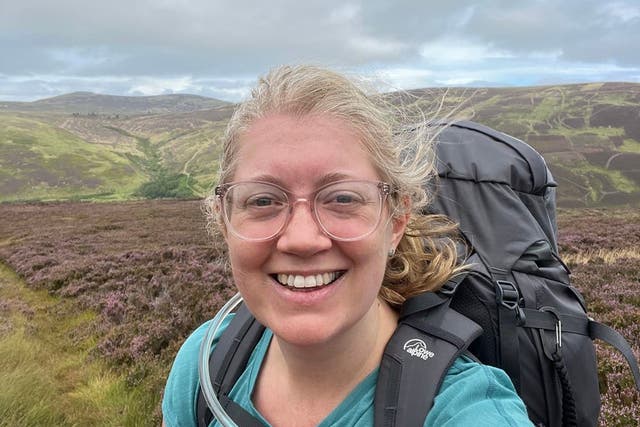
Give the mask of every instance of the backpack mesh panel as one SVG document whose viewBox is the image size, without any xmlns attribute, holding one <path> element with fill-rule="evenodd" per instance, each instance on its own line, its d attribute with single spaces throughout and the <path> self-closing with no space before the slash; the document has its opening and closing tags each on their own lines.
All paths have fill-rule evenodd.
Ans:
<svg viewBox="0 0 640 427">
<path fill-rule="evenodd" d="M 479 287 L 477 282 L 473 287 L 471 281 L 486 281 L 473 275 L 468 275 L 458 287 L 451 303 L 452 308 L 464 314 L 478 324 L 483 328 L 484 333 L 472 343 L 468 350 L 485 363 L 496 364 L 498 359 L 496 334 L 497 336 L 497 321 L 495 317 L 495 302 L 491 302 L 487 300 L 487 295 L 483 295 L 480 289 L 485 288 L 492 284 L 482 283 Z"/>
</svg>

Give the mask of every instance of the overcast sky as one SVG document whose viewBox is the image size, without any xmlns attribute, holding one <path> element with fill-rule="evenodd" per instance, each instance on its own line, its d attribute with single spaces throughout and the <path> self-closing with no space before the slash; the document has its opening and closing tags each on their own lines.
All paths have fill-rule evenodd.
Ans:
<svg viewBox="0 0 640 427">
<path fill-rule="evenodd" d="M 363 75 L 397 89 L 440 86 L 515 86 L 598 81 L 640 82 L 640 0 L 492 0 L 456 1 L 308 0 L 0 0 L 0 100 L 28 101 L 80 90 L 119 95 L 152 95 L 168 93 L 198 94 L 238 102 L 259 75 L 276 64 L 309 62 Z"/>
</svg>

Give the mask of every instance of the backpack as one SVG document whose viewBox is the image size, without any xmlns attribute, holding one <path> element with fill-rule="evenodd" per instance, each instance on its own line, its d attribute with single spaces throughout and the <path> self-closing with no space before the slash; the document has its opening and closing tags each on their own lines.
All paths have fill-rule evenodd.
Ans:
<svg viewBox="0 0 640 427">
<path fill-rule="evenodd" d="M 600 404 L 596 357 L 592 339 L 599 338 L 613 345 L 625 356 L 632 370 L 636 385 L 640 391 L 640 371 L 630 346 L 619 333 L 587 317 L 583 296 L 570 284 L 569 270 L 558 256 L 555 205 L 555 183 L 541 155 L 522 141 L 472 122 L 460 122 L 444 128 L 439 137 L 437 148 L 439 180 L 432 184 L 437 195 L 429 211 L 447 215 L 459 224 L 460 230 L 472 252 L 470 260 L 473 266 L 457 288 L 451 291 L 451 307 L 479 324 L 483 329 L 482 335 L 468 349 L 484 363 L 502 368 L 506 371 L 527 407 L 529 417 L 536 425 L 553 426 L 597 426 Z"/>
<path fill-rule="evenodd" d="M 506 371 L 527 408 L 529 417 L 536 426 L 597 426 L 600 406 L 597 367 L 593 339 L 602 339 L 617 348 L 627 360 L 640 391 L 640 370 L 629 344 L 614 330 L 589 318 L 583 298 L 569 283 L 569 270 L 558 256 L 555 211 L 555 183 L 542 157 L 524 142 L 476 123 L 465 121 L 443 126 L 436 143 L 438 179 L 427 184 L 436 196 L 427 213 L 445 214 L 458 223 L 468 248 L 464 256 L 470 268 L 449 281 L 438 292 L 428 292 L 408 299 L 401 308 L 399 323 L 384 352 L 380 366 L 374 401 L 374 426 L 421 427 L 433 401 L 449 367 L 460 354 L 471 354 L 480 362 L 501 368 Z M 227 396 L 244 370 L 251 353 L 265 330 L 242 305 L 220 339 L 209 359 L 210 381 L 221 405 L 240 427 L 263 425 Z M 207 426 L 213 417 L 200 389 L 197 401 L 198 425 Z"/>
</svg>

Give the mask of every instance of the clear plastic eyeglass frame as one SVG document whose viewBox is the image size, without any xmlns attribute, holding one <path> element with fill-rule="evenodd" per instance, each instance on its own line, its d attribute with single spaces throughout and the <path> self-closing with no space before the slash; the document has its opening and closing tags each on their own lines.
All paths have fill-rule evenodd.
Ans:
<svg viewBox="0 0 640 427">
<path fill-rule="evenodd" d="M 222 216 L 229 230 L 236 236 L 244 240 L 249 241 L 260 242 L 270 240 L 277 237 L 286 227 L 290 218 L 293 207 L 298 203 L 303 202 L 309 204 L 314 216 L 316 222 L 326 235 L 335 240 L 347 242 L 361 240 L 376 230 L 379 225 L 381 219 L 383 206 L 387 198 L 396 192 L 390 184 L 384 182 L 360 180 L 345 180 L 330 183 L 322 187 L 311 194 L 305 197 L 288 200 L 289 208 L 286 219 L 277 231 L 264 237 L 256 238 L 248 238 L 238 233 L 231 224 L 223 206 L 222 211 Z M 366 182 L 377 186 L 379 193 L 380 209 L 376 223 L 367 233 L 352 237 L 340 237 L 330 232 L 323 223 L 318 214 L 315 207 L 315 197 L 324 189 L 333 185 L 346 182 Z M 224 199 L 228 190 L 239 184 L 250 183 L 250 181 L 222 184 L 214 188 L 214 193 L 219 203 L 224 204 Z M 289 197 L 289 192 L 285 189 L 275 184 L 266 182 L 256 181 L 253 183 L 268 185 L 276 188 Z"/>
</svg>

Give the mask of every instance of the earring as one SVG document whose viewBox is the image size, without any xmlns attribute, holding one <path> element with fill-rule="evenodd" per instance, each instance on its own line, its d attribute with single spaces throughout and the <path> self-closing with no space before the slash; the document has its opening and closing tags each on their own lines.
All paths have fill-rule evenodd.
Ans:
<svg viewBox="0 0 640 427">
<path fill-rule="evenodd" d="M 394 249 L 393 247 L 389 249 L 388 253 L 388 257 L 391 258 L 395 255 L 395 250 L 396 252 L 395 247 Z"/>
</svg>

